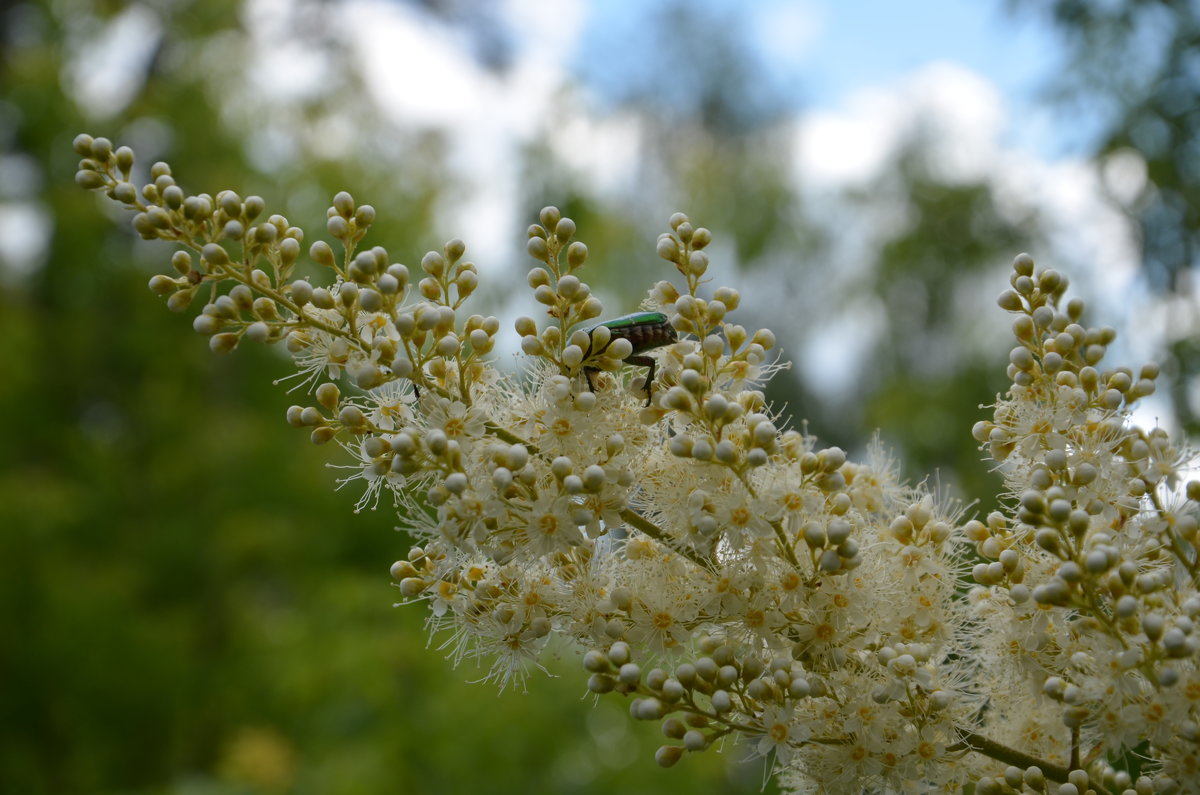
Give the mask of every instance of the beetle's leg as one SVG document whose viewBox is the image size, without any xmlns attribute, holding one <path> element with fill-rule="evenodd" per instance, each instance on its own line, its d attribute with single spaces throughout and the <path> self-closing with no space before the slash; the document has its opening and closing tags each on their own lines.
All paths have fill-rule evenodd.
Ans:
<svg viewBox="0 0 1200 795">
<path fill-rule="evenodd" d="M 648 372 L 645 383 L 645 387 L 647 396 L 647 406 L 651 405 L 652 397 L 651 391 L 656 369 L 656 361 L 652 356 L 636 355 L 628 357 L 624 361 L 626 363 L 638 366 L 643 366 L 648 368 Z"/>
<path fill-rule="evenodd" d="M 584 365 L 583 371 L 588 388 L 590 392 L 594 393 L 595 391 L 592 375 L 599 368 L 591 367 Z M 589 357 L 593 354 L 593 341 L 589 334 L 587 347 L 583 355 L 583 360 L 586 362 Z"/>
</svg>

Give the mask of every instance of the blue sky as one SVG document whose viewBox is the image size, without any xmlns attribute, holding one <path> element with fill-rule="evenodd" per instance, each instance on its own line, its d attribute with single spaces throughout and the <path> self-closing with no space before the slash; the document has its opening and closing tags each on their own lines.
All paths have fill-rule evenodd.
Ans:
<svg viewBox="0 0 1200 795">
<path fill-rule="evenodd" d="M 919 3 L 902 3 L 885 0 L 861 0 L 857 2 L 811 2 L 823 22 L 820 34 L 813 38 L 806 62 L 812 68 L 814 100 L 819 104 L 834 102 L 847 92 L 866 85 L 887 82 L 891 76 L 911 71 L 932 60 L 950 60 L 987 77 L 1009 98 L 1029 97 L 1052 69 L 1059 45 L 1044 25 L 1028 16 L 1016 18 L 1004 12 L 998 0 L 935 0 Z"/>
<path fill-rule="evenodd" d="M 1053 134 L 1037 104 L 1038 95 L 1060 64 L 1061 44 L 1040 13 L 1008 14 L 1003 0 L 931 0 L 924 2 L 805 0 L 700 0 L 689 5 L 701 17 L 708 17 L 724 27 L 723 33 L 743 38 L 782 91 L 794 101 L 793 111 L 836 108 L 856 92 L 872 87 L 882 87 L 933 62 L 952 62 L 987 79 L 998 90 L 1011 111 L 1036 123 L 1022 124 L 1007 133 L 1014 144 L 1036 147 L 1043 155 L 1052 156 L 1068 146 L 1071 136 Z M 587 4 L 576 69 L 602 91 L 637 77 L 671 33 L 649 23 L 667 3 L 638 0 L 612 0 Z M 660 89 L 669 96 L 668 84 Z"/>
</svg>

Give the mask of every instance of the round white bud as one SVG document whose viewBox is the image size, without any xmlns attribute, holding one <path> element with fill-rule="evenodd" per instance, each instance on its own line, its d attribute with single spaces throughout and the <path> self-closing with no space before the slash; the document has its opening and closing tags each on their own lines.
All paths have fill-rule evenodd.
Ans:
<svg viewBox="0 0 1200 795">
<path fill-rule="evenodd" d="M 562 358 L 563 364 L 572 370 L 579 367 L 583 360 L 583 350 L 577 345 L 572 344 L 567 346 L 563 351 Z"/>
</svg>

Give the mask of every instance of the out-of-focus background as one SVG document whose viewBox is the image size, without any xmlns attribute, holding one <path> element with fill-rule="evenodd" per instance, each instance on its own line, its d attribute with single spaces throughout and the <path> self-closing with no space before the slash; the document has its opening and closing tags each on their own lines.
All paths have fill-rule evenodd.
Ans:
<svg viewBox="0 0 1200 795">
<path fill-rule="evenodd" d="M 876 428 L 914 480 L 928 475 L 986 512 L 997 488 L 968 431 L 1005 382 L 1008 319 L 994 305 L 1013 255 L 1026 250 L 1069 275 L 1093 322 L 1117 326 L 1123 364 L 1158 358 L 1167 376 L 1138 417 L 1194 436 L 1200 430 L 1195 269 L 1200 232 L 1200 3 L 1139 0 L 934 0 L 924 3 L 745 0 L 506 0 L 489 4 L 460 0 L 165 0 L 149 3 L 30 0 L 0 9 L 0 764 L 0 791 L 15 793 L 248 793 L 760 791 L 763 768 L 738 748 L 688 759 L 669 772 L 654 766 L 657 727 L 630 721 L 616 697 L 593 708 L 571 653 L 521 693 L 470 683 L 481 671 L 451 667 L 425 638 L 420 608 L 393 609 L 387 566 L 409 546 L 388 509 L 352 514 L 353 494 L 334 491 L 339 451 L 314 448 L 282 419 L 291 397 L 270 382 L 290 372 L 281 352 L 248 347 L 220 358 L 144 287 L 172 249 L 134 240 L 125 215 L 74 185 L 71 140 L 81 130 L 135 146 L 142 170 L 165 158 L 189 191 L 257 193 L 316 240 L 333 192 L 345 188 L 380 211 L 373 240 L 408 264 L 452 236 L 464 237 L 484 283 L 476 310 L 510 318 L 535 309 L 524 288 L 524 228 L 551 202 L 575 218 L 592 255 L 585 275 L 613 315 L 633 310 L 652 281 L 673 275 L 653 254 L 655 237 L 676 209 L 714 230 L 712 282 L 741 288 L 744 325 L 772 327 L 793 369 L 776 377 L 769 397 L 824 441 L 861 452 Z"/>
</svg>

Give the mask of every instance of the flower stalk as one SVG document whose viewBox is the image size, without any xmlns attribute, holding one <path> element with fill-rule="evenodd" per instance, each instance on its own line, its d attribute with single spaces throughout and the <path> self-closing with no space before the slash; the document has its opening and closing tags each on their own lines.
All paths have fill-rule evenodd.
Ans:
<svg viewBox="0 0 1200 795">
<path fill-rule="evenodd" d="M 1132 405 L 1154 392 L 1158 366 L 1108 367 L 1104 361 L 1115 331 L 1085 326 L 1083 301 L 1066 298 L 1067 278 L 1018 255 L 998 305 L 1014 317 L 1008 390 L 971 432 L 1003 474 L 1005 508 L 977 520 L 943 497 L 899 481 L 894 463 L 877 448 L 858 461 L 795 430 L 765 401 L 762 385 L 781 369 L 773 333 L 733 322 L 741 298 L 732 286 L 708 287 L 710 231 L 676 212 L 654 249 L 674 275 L 651 286 L 641 309 L 666 314 L 679 340 L 656 350 L 653 386 L 625 367 L 632 346 L 595 321 L 606 313 L 586 282 L 588 251 L 571 219 L 549 206 L 527 230 L 528 286 L 545 314 L 512 322 L 527 360 L 522 375 L 503 374 L 490 358 L 502 321 L 466 311 L 481 276 L 458 239 L 420 258 L 419 277 L 365 240 L 377 212 L 344 192 L 333 197 L 322 239 L 307 248 L 326 284 L 293 277 L 305 234 L 255 196 L 186 194 L 164 162 L 152 165 L 146 185 L 135 188 L 133 151 L 81 134 L 77 182 L 131 209 L 137 234 L 175 245 L 168 268 L 148 285 L 175 312 L 204 301 L 192 325 L 220 353 L 246 343 L 285 344 L 310 401 L 287 409 L 287 420 L 319 444 L 337 441 L 352 459 L 363 494 L 356 507 L 390 504 L 416 545 L 390 568 L 403 601 L 425 604 L 454 661 L 484 659 L 499 686 L 525 681 L 555 634 L 578 644 L 591 693 L 626 696 L 634 719 L 659 721 L 666 742 L 654 756 L 665 767 L 732 737 L 768 761 L 784 788 L 799 792 L 932 791 L 1095 793 L 1200 792 L 1200 566 L 1198 562 L 1200 482 L 1188 480 L 1195 459 L 1162 429 L 1140 430 L 1129 419 Z M 1135 750 L 1144 758 L 1137 778 L 1121 760 Z"/>
</svg>

